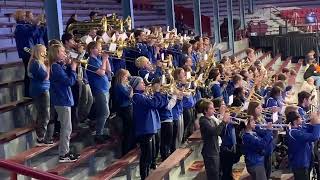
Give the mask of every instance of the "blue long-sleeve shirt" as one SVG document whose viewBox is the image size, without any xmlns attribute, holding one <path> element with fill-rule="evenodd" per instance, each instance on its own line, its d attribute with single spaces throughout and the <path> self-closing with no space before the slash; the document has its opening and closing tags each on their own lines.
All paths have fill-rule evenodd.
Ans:
<svg viewBox="0 0 320 180">
<path fill-rule="evenodd" d="M 158 78 L 162 76 L 162 71 L 160 67 L 157 67 L 155 72 L 151 72 L 145 68 L 139 69 L 138 74 L 141 77 L 146 81 L 148 82 L 152 82 L 152 80 Z M 148 74 L 148 78 L 147 76 Z"/>
<path fill-rule="evenodd" d="M 50 82 L 51 87 L 50 88 L 50 94 L 51 104 L 58 106 L 66 106 L 70 107 L 74 105 L 74 101 L 71 89 L 71 86 L 75 84 L 76 80 L 76 72 L 72 70 L 71 69 L 70 67 L 66 67 L 66 66 L 60 63 L 53 63 L 51 67 Z"/>
<path fill-rule="evenodd" d="M 236 145 L 236 140 L 235 129 L 233 125 L 231 124 L 226 124 L 222 131 L 221 136 L 222 142 L 221 147 L 225 147 L 229 149 L 233 148 L 231 147 L 235 145 Z"/>
<path fill-rule="evenodd" d="M 211 92 L 212 96 L 215 100 L 215 98 L 220 98 L 222 97 L 222 93 L 220 83 L 218 82 L 214 82 L 211 88 Z"/>
<path fill-rule="evenodd" d="M 154 96 L 151 97 L 144 95 L 142 91 L 134 91 L 134 94 L 132 99 L 133 101 L 133 119 L 135 127 L 135 134 L 137 137 L 141 135 L 149 134 L 153 134 L 156 133 L 159 128 L 160 120 L 160 118 L 157 109 L 167 106 L 168 102 L 168 99 L 160 94 L 161 93 L 154 93 Z"/>
<path fill-rule="evenodd" d="M 264 135 L 266 136 L 260 136 L 255 132 L 245 132 L 242 137 L 243 145 L 243 152 L 245 156 L 245 162 L 247 167 L 257 166 L 259 165 L 263 165 L 264 163 L 265 148 L 269 146 L 269 145 L 272 141 L 272 135 L 271 131 L 269 131 Z"/>
<path fill-rule="evenodd" d="M 312 147 L 311 142 L 314 142 L 320 138 L 320 125 L 314 125 L 312 129 L 303 127 L 295 128 L 290 129 L 286 135 L 286 137 L 288 145 L 288 150 L 289 166 L 293 169 L 305 168 L 309 168 L 312 154 Z"/>
<path fill-rule="evenodd" d="M 182 100 L 177 100 L 176 105 L 173 107 L 172 112 L 174 122 L 175 120 L 179 120 L 179 118 L 183 113 L 183 104 Z"/>
<path fill-rule="evenodd" d="M 17 25 L 16 25 L 14 33 L 16 44 L 17 49 L 19 57 L 20 58 L 29 58 L 30 56 L 30 54 L 24 51 L 24 49 L 25 47 L 30 48 L 34 46 L 35 45 L 34 40 L 34 38 L 40 36 L 40 32 L 41 33 L 38 27 L 27 23 L 23 21 L 16 21 Z"/>
<path fill-rule="evenodd" d="M 48 71 L 47 73 L 45 65 L 41 63 L 37 60 L 33 60 L 30 64 L 28 68 L 28 75 L 30 78 L 30 96 L 32 97 L 36 97 L 45 92 L 45 91 L 49 91 L 50 85 L 50 81 L 45 79 L 48 75 Z"/>
<path fill-rule="evenodd" d="M 131 105 L 132 104 L 132 100 L 130 96 L 131 90 L 132 89 L 131 86 L 127 85 L 128 86 L 121 84 L 116 84 L 114 87 L 114 94 L 113 99 L 116 104 L 117 107 L 127 107 Z"/>
</svg>

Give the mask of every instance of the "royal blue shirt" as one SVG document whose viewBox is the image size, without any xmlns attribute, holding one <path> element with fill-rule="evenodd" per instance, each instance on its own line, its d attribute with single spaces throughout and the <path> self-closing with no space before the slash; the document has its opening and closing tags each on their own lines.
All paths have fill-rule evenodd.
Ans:
<svg viewBox="0 0 320 180">
<path fill-rule="evenodd" d="M 139 76 L 148 82 L 152 82 L 152 80 L 158 78 L 162 76 L 162 71 L 160 67 L 157 67 L 155 72 L 151 72 L 145 68 L 139 69 L 138 74 Z M 146 78 L 147 74 L 149 74 L 148 77 L 149 78 Z"/>
<path fill-rule="evenodd" d="M 29 65 L 28 68 L 28 75 L 30 78 L 30 96 L 32 97 L 36 97 L 45 92 L 45 91 L 49 91 L 50 85 L 50 81 L 45 79 L 48 75 L 48 71 L 47 73 L 45 65 L 41 63 L 37 60 L 32 60 Z"/>
<path fill-rule="evenodd" d="M 221 146 L 230 149 L 232 148 L 232 146 L 236 145 L 236 140 L 235 129 L 233 125 L 231 124 L 226 124 L 223 130 L 222 131 L 221 136 L 222 142 Z"/>
<path fill-rule="evenodd" d="M 74 105 L 74 101 L 71 89 L 71 85 L 72 86 L 75 84 L 76 80 L 76 76 L 77 76 L 75 71 L 71 70 L 71 68 L 66 66 L 61 63 L 54 63 L 51 65 L 50 84 L 50 95 L 51 103 L 52 105 L 61 106 L 66 106 L 70 107 Z"/>
<path fill-rule="evenodd" d="M 114 87 L 114 92 L 113 96 L 115 104 L 116 102 L 117 107 L 127 107 L 131 105 L 132 104 L 131 102 L 132 100 L 130 96 L 131 90 L 132 89 L 130 85 L 116 84 Z"/>
<path fill-rule="evenodd" d="M 19 57 L 20 58 L 27 58 L 31 55 L 24 51 L 24 47 L 31 48 L 35 45 L 34 41 L 35 37 L 36 37 L 40 36 L 40 32 L 41 33 L 38 27 L 27 23 L 23 21 L 17 21 L 17 22 L 14 33 L 16 44 L 17 49 Z"/>
<path fill-rule="evenodd" d="M 307 120 L 307 116 L 308 116 L 305 110 L 303 110 L 305 109 L 299 106 L 298 108 L 298 112 L 301 118 L 302 118 L 304 122 Z"/>
<path fill-rule="evenodd" d="M 312 154 L 312 147 L 311 142 L 314 142 L 320 138 L 320 125 L 315 125 L 311 127 L 313 128 L 301 127 L 297 128 L 293 128 L 287 131 L 286 138 L 288 145 L 288 153 L 289 165 L 292 169 L 309 168 L 311 160 Z"/>
<path fill-rule="evenodd" d="M 95 73 L 102 65 L 102 59 L 100 56 L 96 58 L 94 57 L 90 57 L 88 61 L 87 73 L 89 84 L 93 93 L 100 92 L 104 93 L 108 93 L 109 91 L 110 86 L 109 84 L 109 80 L 106 74 L 102 75 L 102 76 Z"/>
<path fill-rule="evenodd" d="M 173 120 L 179 120 L 179 117 L 182 115 L 183 111 L 183 104 L 182 100 L 177 100 L 176 104 L 173 108 L 172 110 Z"/>
<path fill-rule="evenodd" d="M 264 136 L 260 136 L 257 132 L 245 132 L 242 137 L 243 145 L 243 154 L 245 155 L 245 159 L 246 167 L 249 167 L 261 165 L 263 166 L 264 164 L 265 149 L 269 146 L 270 143 L 272 143 L 272 135 L 271 131 L 268 131 Z"/>
<path fill-rule="evenodd" d="M 217 98 L 221 98 L 222 96 L 221 87 L 219 82 L 214 82 L 214 83 L 211 88 L 211 92 L 214 99 Z"/>
<path fill-rule="evenodd" d="M 142 91 L 134 91 L 134 94 L 132 99 L 133 101 L 133 119 L 135 127 L 135 133 L 136 137 L 143 135 L 156 133 L 159 128 L 160 120 L 160 118 L 157 109 L 167 106 L 168 102 L 168 99 L 160 94 L 159 92 L 154 94 L 152 97 L 144 95 Z"/>
</svg>

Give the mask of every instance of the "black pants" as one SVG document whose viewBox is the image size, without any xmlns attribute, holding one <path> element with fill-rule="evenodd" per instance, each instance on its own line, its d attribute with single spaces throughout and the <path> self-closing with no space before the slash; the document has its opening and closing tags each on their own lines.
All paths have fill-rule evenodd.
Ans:
<svg viewBox="0 0 320 180">
<path fill-rule="evenodd" d="M 178 132 L 178 120 L 174 120 L 173 123 L 173 125 L 172 130 L 173 128 L 172 135 L 172 140 L 170 149 L 170 153 L 173 153 L 176 149 L 177 136 Z"/>
<path fill-rule="evenodd" d="M 148 135 L 143 135 L 137 138 L 140 145 L 140 149 L 141 151 L 139 163 L 140 173 L 141 180 L 143 180 L 148 176 L 152 159 L 152 140 L 153 134 L 146 134 Z"/>
<path fill-rule="evenodd" d="M 264 165 L 267 179 L 269 179 L 271 174 L 272 162 L 272 160 L 271 155 L 266 155 L 264 158 Z"/>
<path fill-rule="evenodd" d="M 47 127 L 53 125 L 51 124 L 53 123 L 49 124 L 50 118 L 50 98 L 49 91 L 45 91 L 45 92 L 36 97 L 33 98 L 34 105 L 37 112 L 36 121 L 36 131 L 37 137 L 39 140 L 43 140 L 43 139 L 47 140 L 51 140 L 52 139 L 53 131 L 53 127 Z M 49 130 L 48 134 L 47 131 L 47 130 Z"/>
<path fill-rule="evenodd" d="M 117 113 L 118 116 L 122 119 L 123 125 L 123 133 L 122 150 L 122 155 L 124 155 L 126 154 L 135 147 L 134 129 L 133 125 L 132 112 L 132 106 L 128 106 L 126 107 L 122 107 L 118 108 Z"/>
<path fill-rule="evenodd" d="M 296 180 L 310 180 L 310 173 L 308 168 L 303 168 L 299 169 L 295 169 L 293 170 L 294 178 Z"/>
<path fill-rule="evenodd" d="M 232 168 L 234 163 L 234 158 L 235 154 L 234 153 L 227 150 L 221 149 L 220 155 L 220 159 L 221 169 L 222 175 L 221 180 L 233 180 L 232 172 Z"/>
<path fill-rule="evenodd" d="M 26 55 L 28 56 L 22 58 L 25 70 L 24 83 L 24 96 L 26 97 L 30 97 L 29 92 L 30 79 L 28 75 L 28 64 L 30 59 L 30 55 Z"/>
<path fill-rule="evenodd" d="M 247 170 L 250 175 L 252 180 L 267 180 L 264 166 L 260 165 L 259 166 L 247 167 Z"/>
<path fill-rule="evenodd" d="M 169 157 L 170 153 L 170 151 L 172 143 L 173 126 L 173 122 L 164 122 L 162 123 L 161 124 L 161 131 L 160 136 L 161 134 L 160 152 L 162 161 L 165 161 L 166 158 Z"/>
<path fill-rule="evenodd" d="M 160 135 L 159 130 L 157 133 L 153 135 L 152 140 L 152 161 L 151 166 L 154 170 L 155 169 L 157 160 L 159 154 L 160 146 Z"/>
<path fill-rule="evenodd" d="M 220 176 L 219 172 L 220 162 L 219 156 L 207 156 L 203 155 L 203 158 L 206 172 L 207 178 L 207 180 L 220 180 Z"/>
<path fill-rule="evenodd" d="M 182 142 L 185 142 L 189 136 L 193 133 L 194 123 L 195 118 L 193 108 L 189 108 L 191 109 L 184 109 L 183 112 L 184 128 L 184 134 Z"/>
</svg>

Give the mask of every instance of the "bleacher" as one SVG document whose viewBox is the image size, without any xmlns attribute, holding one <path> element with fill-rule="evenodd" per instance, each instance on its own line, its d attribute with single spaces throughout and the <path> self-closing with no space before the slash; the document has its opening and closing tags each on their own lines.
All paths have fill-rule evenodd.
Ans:
<svg viewBox="0 0 320 180">
<path fill-rule="evenodd" d="M 138 148 L 133 150 L 123 157 L 119 158 L 119 137 L 113 137 L 113 141 L 100 145 L 93 145 L 93 139 L 88 137 L 89 131 L 75 132 L 72 135 L 72 144 L 74 149 L 81 154 L 81 158 L 75 163 L 58 164 L 57 141 L 52 145 L 47 147 L 35 147 L 35 133 L 32 124 L 32 101 L 27 98 L 23 98 L 23 80 L 24 70 L 23 65 L 17 55 L 14 39 L 12 35 L 15 21 L 12 17 L 12 13 L 17 9 L 26 9 L 31 10 L 36 14 L 42 13 L 43 4 L 41 0 L 26 0 L 24 4 L 17 0 L 8 0 L 0 2 L 0 74 L 0 118 L 1 122 L 0 131 L 0 150 L 1 158 L 23 165 L 21 168 L 25 168 L 29 171 L 34 170 L 34 172 L 46 172 L 65 177 L 69 179 L 109 179 L 117 177 L 120 178 L 139 179 L 138 172 L 137 163 L 139 152 Z M 149 178 L 150 180 L 166 178 L 175 179 L 178 177 L 184 178 L 197 177 L 203 175 L 203 169 L 200 171 L 190 171 L 189 169 L 195 161 L 202 161 L 200 152 L 201 150 L 199 134 L 197 130 L 189 139 L 189 143 L 187 147 L 178 149 L 165 161 L 160 164 L 158 169 L 152 172 Z M 98 0 L 83 1 L 81 0 L 63 0 L 63 15 L 64 25 L 71 14 L 78 13 L 78 20 L 84 20 L 88 19 L 88 14 L 93 10 L 102 13 L 116 13 L 121 15 L 121 4 L 114 0 L 110 1 Z M 291 63 L 291 59 L 282 60 L 280 55 L 276 55 L 272 57 L 270 52 L 263 52 L 259 50 L 256 55 L 267 69 L 277 72 L 284 67 L 288 67 L 294 69 L 298 72 L 297 77 L 293 77 L 289 80 L 293 84 L 297 84 L 295 87 L 297 91 L 303 80 L 302 76 L 304 71 L 302 67 L 301 60 L 298 64 Z M 135 23 L 136 27 L 156 25 L 166 26 L 166 19 L 162 1 L 155 0 L 151 2 L 152 8 L 142 10 L 137 7 L 135 11 Z M 201 1 L 204 15 L 212 15 L 211 7 L 209 1 Z M 16 175 L 5 171 L 0 171 L 0 175 L 1 179 L 7 179 Z M 226 3 L 220 3 L 221 19 L 226 16 Z M 179 1 L 176 3 L 190 8 L 190 1 Z M 244 50 L 236 52 L 239 59 L 245 58 Z M 234 1 L 234 8 L 235 16 L 238 12 L 237 7 L 237 1 Z M 267 6 L 260 1 L 256 1 L 258 7 Z M 0 161 L 0 168 L 7 162 Z M 19 174 L 18 179 L 25 179 Z M 286 6 L 283 2 L 280 5 Z M 95 4 L 99 4 L 98 8 Z"/>
</svg>

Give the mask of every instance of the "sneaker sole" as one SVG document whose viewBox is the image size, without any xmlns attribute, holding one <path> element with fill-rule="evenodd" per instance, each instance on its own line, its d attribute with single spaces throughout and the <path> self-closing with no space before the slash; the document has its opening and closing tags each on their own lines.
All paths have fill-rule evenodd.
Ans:
<svg viewBox="0 0 320 180">
<path fill-rule="evenodd" d="M 59 160 L 59 163 L 66 163 L 73 162 L 77 161 L 77 159 L 75 160 Z"/>
</svg>

